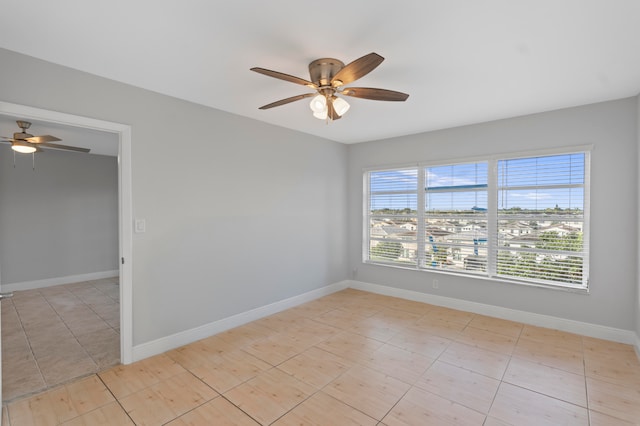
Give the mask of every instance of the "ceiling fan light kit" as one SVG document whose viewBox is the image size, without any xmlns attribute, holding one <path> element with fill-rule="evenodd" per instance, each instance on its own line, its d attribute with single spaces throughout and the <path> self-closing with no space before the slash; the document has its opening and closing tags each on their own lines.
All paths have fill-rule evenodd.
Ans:
<svg viewBox="0 0 640 426">
<path fill-rule="evenodd" d="M 341 98 L 335 97 L 333 100 L 333 106 L 339 116 L 341 116 L 345 114 L 350 108 L 350 107 L 349 103 L 345 100 Z"/>
<path fill-rule="evenodd" d="M 310 103 L 310 107 L 313 112 L 316 113 L 320 113 L 324 111 L 326 111 L 327 107 L 326 97 L 323 95 L 318 95 L 314 97 L 313 97 Z"/>
<path fill-rule="evenodd" d="M 320 94 L 313 97 L 310 103 L 310 107 L 313 112 L 314 117 L 323 120 L 327 119 L 328 115 L 328 109 L 327 96 Z M 334 109 L 339 116 L 342 116 L 348 111 L 350 107 L 349 103 L 345 100 L 332 95 L 331 99 Z"/>
<path fill-rule="evenodd" d="M 268 109 L 306 98 L 311 97 L 310 107 L 314 117 L 324 120 L 334 120 L 339 119 L 349 110 L 350 106 L 346 100 L 336 95 L 341 95 L 373 100 L 392 101 L 405 101 L 409 95 L 404 93 L 385 89 L 369 88 L 345 88 L 345 86 L 366 75 L 378 66 L 385 58 L 375 53 L 370 53 L 346 65 L 342 61 L 332 58 L 323 58 L 312 61 L 309 65 L 310 81 L 279 72 L 258 67 L 251 68 L 250 70 L 265 75 L 304 86 L 316 90 L 316 93 L 309 93 L 286 98 L 263 106 L 258 109 Z"/>
<path fill-rule="evenodd" d="M 11 147 L 13 151 L 20 153 L 28 154 L 37 152 L 36 151 L 36 147 L 30 144 L 23 142 L 19 141 L 15 141 L 11 143 Z"/>
<path fill-rule="evenodd" d="M 42 147 L 63 150 L 87 153 L 89 153 L 90 149 L 52 143 L 50 142 L 61 141 L 61 139 L 54 136 L 48 135 L 35 136 L 26 132 L 31 126 L 31 122 L 20 120 L 15 121 L 22 131 L 13 133 L 13 137 L 11 138 L 2 136 L 0 138 L 0 142 L 10 143 L 13 151 L 19 153 L 30 154 L 38 152 L 42 152 Z"/>
</svg>

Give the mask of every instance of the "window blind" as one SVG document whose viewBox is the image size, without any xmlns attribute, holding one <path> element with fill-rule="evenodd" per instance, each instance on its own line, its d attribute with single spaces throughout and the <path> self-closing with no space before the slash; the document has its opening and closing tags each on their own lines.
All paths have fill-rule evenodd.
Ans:
<svg viewBox="0 0 640 426">
<path fill-rule="evenodd" d="M 486 162 L 429 167 L 425 168 L 426 185 L 425 190 L 424 229 L 425 259 L 424 266 L 428 268 L 477 274 L 487 272 L 487 210 L 488 166 Z"/>
<path fill-rule="evenodd" d="M 365 173 L 365 240 L 363 246 L 363 258 L 365 262 L 443 272 L 500 278 L 509 281 L 584 289 L 588 288 L 589 246 L 588 222 L 589 216 L 589 151 L 562 154 L 514 157 L 444 165 L 425 165 L 409 168 L 369 171 Z"/>
<path fill-rule="evenodd" d="M 417 240 L 418 170 L 414 168 L 372 172 L 368 174 L 368 241 L 365 258 L 372 261 L 416 267 L 417 263 Z"/>
<path fill-rule="evenodd" d="M 589 257 L 585 240 L 585 153 L 498 160 L 498 235 L 496 249 L 496 272 L 498 276 L 544 282 L 550 281 L 586 287 L 585 260 Z"/>
</svg>

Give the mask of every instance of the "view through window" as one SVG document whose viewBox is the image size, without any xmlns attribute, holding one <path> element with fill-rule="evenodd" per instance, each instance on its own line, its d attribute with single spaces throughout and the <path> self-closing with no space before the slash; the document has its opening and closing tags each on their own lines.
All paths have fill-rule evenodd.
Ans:
<svg viewBox="0 0 640 426">
<path fill-rule="evenodd" d="M 410 268 L 497 278 L 519 282 L 586 289 L 588 284 L 588 196 L 589 152 L 582 151 L 561 154 L 499 158 L 480 161 L 369 171 L 365 173 L 366 227 L 363 258 L 365 262 Z"/>
</svg>

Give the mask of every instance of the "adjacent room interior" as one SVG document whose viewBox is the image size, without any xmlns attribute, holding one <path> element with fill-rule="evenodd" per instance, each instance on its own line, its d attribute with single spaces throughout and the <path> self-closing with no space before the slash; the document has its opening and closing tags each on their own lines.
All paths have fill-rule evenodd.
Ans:
<svg viewBox="0 0 640 426">
<path fill-rule="evenodd" d="M 233 424 L 417 424 L 429 417 L 437 424 L 463 419 L 469 424 L 635 424 L 640 417 L 639 149 L 640 107 L 639 4 L 610 2 L 437 5 L 430 2 L 394 8 L 375 0 L 366 7 L 328 2 L 337 10 L 335 28 L 322 40 L 309 36 L 307 16 L 290 4 L 272 8 L 252 2 L 257 18 L 247 23 L 246 5 L 205 6 L 197 13 L 180 6 L 127 5 L 127 15 L 116 6 L 98 12 L 85 5 L 71 11 L 45 4 L 33 17 L 34 34 L 23 34 L 15 22 L 0 22 L 0 62 L 4 64 L 0 92 L 0 186 L 0 285 L 15 297 L 2 300 L 3 424 L 205 424 L 225 420 Z M 99 120 L 123 131 L 107 134 L 113 154 L 84 154 L 51 149 L 13 157 L 15 120 L 33 119 L 32 134 L 60 136 L 60 144 L 83 146 L 93 130 L 72 124 Z M 46 31 L 45 18 L 76 25 L 73 30 Z M 89 358 L 60 355 L 55 347 L 72 348 Z M 29 363 L 39 370 L 33 382 L 22 370 Z M 27 5 L 11 5 L 16 16 L 26 14 Z M 61 339 L 39 328 L 46 326 L 66 334 Z M 41 120 L 8 113 L 24 109 Z M 9 367 L 12 357 L 24 363 Z"/>
<path fill-rule="evenodd" d="M 73 379 L 100 371 L 120 361 L 120 323 L 118 265 L 118 212 L 117 141 L 112 135 L 83 129 L 81 138 L 87 146 L 96 147 L 91 154 L 57 149 L 44 149 L 36 156 L 14 153 L 8 145 L 1 145 L 2 161 L 0 184 L 0 227 L 3 237 L 0 244 L 0 257 L 2 261 L 3 292 L 13 293 L 13 298 L 3 300 L 2 336 L 5 349 L 3 387 L 3 399 L 8 400 L 42 391 Z M 40 133 L 52 133 L 66 139 L 72 138 L 77 129 L 40 122 L 30 123 Z M 15 117 L 1 116 L 2 128 L 17 128 Z"/>
</svg>

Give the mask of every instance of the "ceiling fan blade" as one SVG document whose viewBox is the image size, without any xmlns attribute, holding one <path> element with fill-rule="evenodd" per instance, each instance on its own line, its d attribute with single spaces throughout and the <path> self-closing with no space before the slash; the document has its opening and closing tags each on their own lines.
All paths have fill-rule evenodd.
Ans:
<svg viewBox="0 0 640 426">
<path fill-rule="evenodd" d="M 348 64 L 339 71 L 332 79 L 332 84 L 334 87 L 342 85 L 346 85 L 368 74 L 384 61 L 383 57 L 375 53 L 370 53 Z"/>
<path fill-rule="evenodd" d="M 306 98 L 310 97 L 315 96 L 318 94 L 316 93 L 311 93 L 307 94 L 299 95 L 288 98 L 282 99 L 278 101 L 265 105 L 259 108 L 259 109 L 263 110 L 268 109 L 286 104 Z"/>
<path fill-rule="evenodd" d="M 26 138 L 24 140 L 30 143 L 43 143 L 48 142 L 61 141 L 61 139 L 50 135 L 43 135 L 39 136 L 35 136 Z"/>
<path fill-rule="evenodd" d="M 317 90 L 317 86 L 313 83 L 307 80 L 297 77 L 293 76 L 283 73 L 258 67 L 255 67 L 250 69 L 252 71 L 275 78 L 290 82 L 297 84 L 303 85 Z"/>
<path fill-rule="evenodd" d="M 328 109 L 327 114 L 329 119 L 333 120 L 337 120 L 341 118 L 341 117 L 336 111 L 333 105 L 333 100 L 330 98 L 327 103 L 327 107 Z"/>
<path fill-rule="evenodd" d="M 343 95 L 359 98 L 374 100 L 387 101 L 405 101 L 409 96 L 408 94 L 400 92 L 390 90 L 375 88 L 346 88 L 340 93 Z"/>
<path fill-rule="evenodd" d="M 74 151 L 78 152 L 89 153 L 90 149 L 72 146 L 42 142 L 44 143 L 39 143 L 38 146 L 56 149 Z"/>
</svg>

